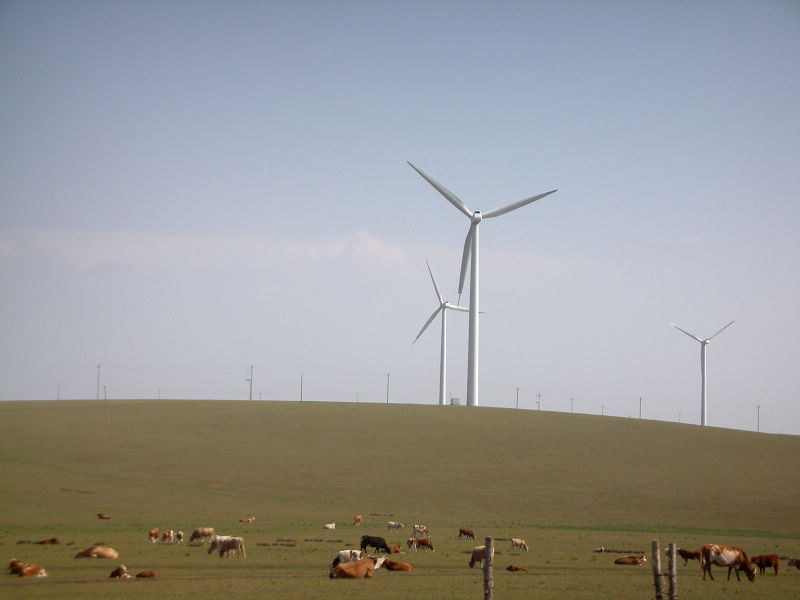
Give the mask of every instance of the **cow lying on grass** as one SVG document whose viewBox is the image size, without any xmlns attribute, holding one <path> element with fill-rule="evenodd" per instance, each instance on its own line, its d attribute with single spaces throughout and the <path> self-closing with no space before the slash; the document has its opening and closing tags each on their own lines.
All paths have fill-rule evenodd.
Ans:
<svg viewBox="0 0 800 600">
<path fill-rule="evenodd" d="M 413 567 L 409 564 L 401 562 L 393 561 L 386 559 L 383 564 L 383 568 L 389 571 L 413 571 Z"/>
<path fill-rule="evenodd" d="M 47 574 L 44 568 L 39 565 L 24 563 L 14 558 L 9 563 L 10 573 L 18 574 L 21 577 L 46 577 Z"/>
<path fill-rule="evenodd" d="M 375 566 L 377 562 L 377 558 L 367 558 L 347 563 L 339 564 L 330 571 L 329 578 L 351 578 L 360 579 L 373 577 Z"/>
<path fill-rule="evenodd" d="M 615 564 L 628 565 L 640 565 L 647 561 L 643 553 L 638 555 L 632 555 L 621 557 L 615 560 Z"/>
<path fill-rule="evenodd" d="M 78 552 L 75 556 L 75 558 L 93 558 L 116 559 L 119 557 L 118 551 L 110 547 L 102 545 L 95 545 Z"/>
</svg>

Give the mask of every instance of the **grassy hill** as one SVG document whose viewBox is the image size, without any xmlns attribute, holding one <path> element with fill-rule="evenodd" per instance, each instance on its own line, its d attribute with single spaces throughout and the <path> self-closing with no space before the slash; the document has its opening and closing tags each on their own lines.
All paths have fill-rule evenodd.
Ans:
<svg viewBox="0 0 800 600">
<path fill-rule="evenodd" d="M 0 443 L 0 545 L 10 557 L 69 568 L 68 576 L 92 579 L 84 570 L 107 575 L 115 565 L 74 561 L 64 547 L 49 549 L 17 542 L 57 536 L 80 546 L 102 540 L 129 548 L 128 557 L 146 559 L 150 554 L 167 552 L 173 581 L 189 578 L 180 568 L 228 569 L 219 579 L 229 584 L 232 570 L 254 580 L 254 595 L 266 584 L 255 574 L 262 554 L 267 575 L 276 565 L 267 558 L 284 539 L 297 544 L 286 551 L 311 568 L 319 590 L 273 582 L 283 597 L 326 597 L 325 566 L 333 550 L 357 544 L 361 532 L 386 535 L 386 520 L 426 524 L 446 551 L 429 556 L 406 554 L 404 559 L 430 562 L 428 572 L 462 572 L 471 544 L 454 540 L 458 527 L 472 527 L 479 536 L 527 537 L 533 552 L 512 557 L 516 563 L 548 573 L 541 551 L 549 546 L 567 562 L 604 561 L 591 553 L 593 546 L 649 548 L 650 538 L 687 546 L 710 542 L 736 543 L 751 553 L 800 554 L 800 438 L 628 419 L 506 409 L 368 404 L 142 401 L 110 402 L 110 427 L 103 402 L 0 403 L 3 434 Z M 214 561 L 197 549 L 147 548 L 146 531 L 152 527 L 190 530 L 208 524 L 223 533 L 244 533 L 249 544 L 247 562 Z M 59 597 L 55 574 L 46 584 L 1 580 L 17 593 L 35 592 L 33 597 Z M 597 593 L 597 584 L 588 584 L 569 597 L 631 597 Z M 643 589 L 653 585 L 647 567 L 638 571 Z M 361 530 L 348 525 L 355 514 L 362 514 L 366 523 Z M 256 522 L 246 526 L 237 522 L 242 515 L 256 515 Z M 731 584 L 703 582 L 707 593 Z M 686 576 L 699 581 L 699 566 L 688 568 Z M 336 532 L 323 532 L 321 524 L 336 521 Z M 112 514 L 110 522 L 96 520 L 97 511 Z M 446 583 L 440 597 L 451 597 L 452 583 Z M 172 588 L 161 580 L 147 591 Z M 800 571 L 776 578 L 784 582 L 793 575 L 800 584 Z M 418 593 L 407 575 L 408 597 Z M 425 584 L 430 597 L 436 597 L 436 585 Z M 504 597 L 515 597 L 518 578 Z M 751 588 L 767 590 L 761 577 Z M 608 574 L 612 582 L 620 573 L 613 566 Z M 546 578 L 537 597 L 546 598 Z M 118 588 L 104 588 L 102 593 L 124 593 Z M 141 567 L 160 568 L 158 559 Z M 479 575 L 466 569 L 471 581 Z"/>
</svg>

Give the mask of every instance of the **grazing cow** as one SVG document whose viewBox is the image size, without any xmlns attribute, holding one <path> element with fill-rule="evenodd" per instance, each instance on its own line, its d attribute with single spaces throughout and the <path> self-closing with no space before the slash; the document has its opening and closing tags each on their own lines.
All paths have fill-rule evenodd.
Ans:
<svg viewBox="0 0 800 600">
<path fill-rule="evenodd" d="M 120 565 L 112 571 L 109 577 L 110 578 L 126 579 L 131 578 L 127 571 L 126 565 Z"/>
<path fill-rule="evenodd" d="M 153 570 L 146 570 L 140 572 L 136 574 L 135 578 L 153 578 L 153 579 L 157 578 L 156 572 Z"/>
<path fill-rule="evenodd" d="M 332 562 L 331 568 L 335 568 L 338 564 L 353 562 L 363 559 L 363 552 L 359 550 L 349 549 L 339 551 L 335 557 Z"/>
<path fill-rule="evenodd" d="M 369 546 L 373 547 L 377 551 L 382 550 L 387 553 L 389 553 L 389 548 L 384 538 L 382 537 L 366 535 L 362 535 L 361 540 L 360 549 L 363 553 Z"/>
<path fill-rule="evenodd" d="M 701 560 L 701 551 L 697 550 L 686 550 L 681 548 L 677 548 L 677 552 L 680 557 L 684 559 L 684 566 L 688 566 L 688 560 Z"/>
<path fill-rule="evenodd" d="M 780 556 L 776 554 L 772 554 L 770 555 L 761 555 L 750 558 L 751 562 L 756 564 L 759 570 L 759 574 L 764 575 L 766 568 L 772 567 L 776 576 L 778 576 Z"/>
<path fill-rule="evenodd" d="M 531 572 L 527 569 L 522 567 L 518 567 L 512 564 L 507 567 L 507 570 L 513 572 L 521 572 L 528 573 Z"/>
<path fill-rule="evenodd" d="M 324 525 L 324 529 L 331 530 L 335 530 L 336 526 L 335 522 L 333 523 L 329 523 Z"/>
<path fill-rule="evenodd" d="M 119 557 L 118 551 L 110 547 L 102 545 L 95 545 L 78 552 L 75 556 L 75 558 L 93 558 L 116 559 Z"/>
<path fill-rule="evenodd" d="M 422 548 L 426 550 L 435 551 L 434 547 L 431 540 L 426 538 L 421 538 L 416 540 L 415 550 Z"/>
<path fill-rule="evenodd" d="M 407 545 L 409 549 L 413 549 L 412 548 L 416 551 L 417 550 L 417 546 L 418 538 L 413 537 L 407 539 Z"/>
<path fill-rule="evenodd" d="M 512 538 L 511 543 L 511 550 L 519 549 L 523 549 L 527 552 L 529 549 L 527 544 L 525 540 L 518 538 Z"/>
<path fill-rule="evenodd" d="M 398 545 L 390 547 L 389 550 L 389 554 L 400 553 L 402 550 L 402 545 L 398 544 Z"/>
<path fill-rule="evenodd" d="M 111 519 L 110 515 L 103 513 L 97 513 L 97 515 L 98 519 L 105 520 Z"/>
<path fill-rule="evenodd" d="M 420 525 L 414 524 L 413 536 L 414 535 L 420 534 L 422 536 L 430 538 L 430 533 L 428 529 L 428 528 L 423 525 Z"/>
<path fill-rule="evenodd" d="M 461 539 L 463 535 L 463 537 L 469 538 L 474 540 L 475 539 L 475 535 L 473 531 L 469 529 L 464 528 L 460 528 L 458 538 Z"/>
<path fill-rule="evenodd" d="M 798 569 L 800 569 L 800 557 L 790 557 L 788 561 L 787 568 L 794 566 Z"/>
<path fill-rule="evenodd" d="M 58 538 L 55 537 L 42 540 L 36 543 L 43 545 L 54 545 L 59 544 L 59 542 Z"/>
<path fill-rule="evenodd" d="M 214 528 L 209 527 L 195 528 L 190 537 L 190 543 L 196 540 L 200 540 L 201 543 L 208 539 L 212 539 L 215 535 Z"/>
<path fill-rule="evenodd" d="M 619 558 L 615 560 L 615 564 L 628 565 L 642 565 L 646 560 L 644 554 L 634 555 L 624 556 Z"/>
<path fill-rule="evenodd" d="M 149 539 L 150 543 L 155 543 L 158 541 L 159 537 L 159 530 L 158 528 L 154 528 L 149 531 Z"/>
<path fill-rule="evenodd" d="M 338 565 L 330 571 L 329 578 L 353 578 L 357 579 L 370 578 L 373 576 L 377 559 L 373 558 L 367 558 L 356 561 Z"/>
<path fill-rule="evenodd" d="M 39 565 L 24 563 L 12 558 L 9 564 L 10 573 L 18 574 L 21 577 L 46 577 L 47 574 L 44 568 Z"/>
<path fill-rule="evenodd" d="M 382 566 L 388 571 L 413 571 L 413 567 L 407 563 L 385 560 Z"/>
<path fill-rule="evenodd" d="M 475 563 L 478 563 L 479 567 L 481 567 L 483 562 L 486 558 L 486 545 L 480 546 L 474 548 L 469 563 L 470 568 L 474 567 Z"/>
<path fill-rule="evenodd" d="M 363 521 L 362 519 L 362 515 L 355 515 L 353 519 L 353 525 L 361 525 Z"/>
<path fill-rule="evenodd" d="M 161 543 L 173 543 L 174 541 L 174 531 L 172 530 L 168 530 L 163 532 L 160 539 Z"/>
<path fill-rule="evenodd" d="M 387 530 L 393 530 L 391 529 L 398 530 L 404 528 L 404 524 L 399 522 L 390 521 L 388 522 L 387 523 Z"/>
<path fill-rule="evenodd" d="M 739 571 L 744 570 L 746 575 L 751 582 L 755 580 L 756 575 L 754 569 L 743 550 L 739 548 L 728 546 L 712 544 L 713 545 L 704 545 L 701 550 L 701 569 L 704 581 L 707 572 L 712 581 L 711 565 L 715 564 L 719 566 L 728 566 L 728 580 L 730 580 L 731 570 L 735 572 L 738 580 L 740 582 Z"/>
<path fill-rule="evenodd" d="M 176 532 L 176 539 L 178 544 L 184 543 L 183 542 L 184 538 L 184 534 L 182 530 L 180 530 Z"/>
<path fill-rule="evenodd" d="M 220 559 L 225 555 L 228 559 L 232 551 L 236 552 L 237 558 L 242 556 L 246 559 L 246 554 L 242 537 L 228 536 L 215 536 L 212 540 L 207 554 L 211 554 L 215 550 L 219 552 Z"/>
</svg>

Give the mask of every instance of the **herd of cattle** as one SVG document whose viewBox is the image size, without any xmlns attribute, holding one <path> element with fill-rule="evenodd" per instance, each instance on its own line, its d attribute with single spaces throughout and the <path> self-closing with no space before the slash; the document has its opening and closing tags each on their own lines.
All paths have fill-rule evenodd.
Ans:
<svg viewBox="0 0 800 600">
<path fill-rule="evenodd" d="M 346 549 L 338 551 L 329 567 L 329 578 L 371 578 L 378 569 L 409 572 L 414 570 L 410 564 L 385 558 L 365 555 L 369 549 L 389 555 L 402 553 L 402 543 L 390 547 L 384 537 L 373 535 L 362 535 L 359 549 Z M 687 567 L 689 560 L 699 560 L 704 581 L 707 573 L 712 581 L 711 565 L 728 568 L 728 581 L 733 572 L 739 581 L 742 570 L 750 581 L 755 581 L 756 569 L 763 575 L 767 569 L 772 569 L 777 577 L 781 558 L 776 554 L 767 554 L 749 557 L 741 548 L 710 543 L 697 550 L 677 549 L 677 553 Z M 239 536 L 218 535 L 211 526 L 193 529 L 189 542 L 209 543 L 208 554 L 218 551 L 220 558 L 235 554 L 237 558 L 246 558 L 244 539 Z M 409 550 L 435 551 L 429 529 L 423 525 L 413 524 L 412 537 L 407 538 L 406 545 Z M 10 572 L 21 577 L 47 577 L 44 567 L 12 559 L 9 564 Z M 183 531 L 153 529 L 148 534 L 149 543 L 182 544 L 184 540 Z M 98 558 L 115 560 L 120 556 L 115 549 L 104 545 L 93 545 L 75 554 L 75 558 Z M 483 565 L 486 558 L 486 546 L 473 547 L 468 564 L 470 568 Z M 614 564 L 629 565 L 640 565 L 647 561 L 643 552 L 617 558 Z M 131 578 L 125 565 L 118 565 L 108 577 L 119 579 Z M 511 551 L 530 550 L 523 538 L 511 538 Z M 405 528 L 402 522 L 387 521 L 387 531 L 396 533 Z M 459 528 L 458 539 L 476 539 L 472 529 Z M 154 570 L 145 570 L 136 574 L 136 578 L 157 578 Z M 529 573 L 528 569 L 512 565 L 506 566 L 507 571 Z M 788 567 L 800 568 L 800 557 L 788 559 Z M 58 544 L 58 538 L 49 538 L 36 543 L 47 545 Z M 355 515 L 352 525 L 360 525 L 364 522 L 360 515 Z M 243 523 L 250 523 L 256 518 L 251 516 L 238 519 Z M 329 530 L 335 529 L 335 523 L 327 523 L 323 527 Z M 595 552 L 623 552 L 610 550 L 600 547 Z M 98 513 L 98 518 L 109 519 L 108 515 Z"/>
</svg>

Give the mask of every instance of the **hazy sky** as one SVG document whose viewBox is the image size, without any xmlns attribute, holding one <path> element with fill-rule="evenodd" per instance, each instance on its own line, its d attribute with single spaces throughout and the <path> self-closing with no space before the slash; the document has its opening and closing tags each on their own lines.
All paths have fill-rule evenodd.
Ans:
<svg viewBox="0 0 800 600">
<path fill-rule="evenodd" d="M 98 368 L 109 398 L 247 399 L 251 364 L 256 399 L 298 400 L 302 373 L 304 400 L 382 402 L 397 403 L 436 403 L 438 391 L 439 322 L 410 344 L 438 303 L 424 261 L 429 259 L 444 295 L 455 303 L 462 248 L 469 222 L 405 163 L 412 161 L 475 209 L 488 210 L 557 187 L 558 193 L 481 225 L 481 405 L 513 408 L 537 409 L 637 417 L 656 419 L 700 423 L 700 345 L 669 325 L 671 321 L 703 337 L 736 320 L 708 346 L 708 424 L 755 430 L 760 407 L 760 431 L 800 434 L 800 3 L 792 0 L 756 2 L 115 2 L 1 1 L 0 15 L 0 400 L 95 398 Z M 453 312 L 448 318 L 448 394 L 465 401 L 467 316 Z"/>
</svg>

